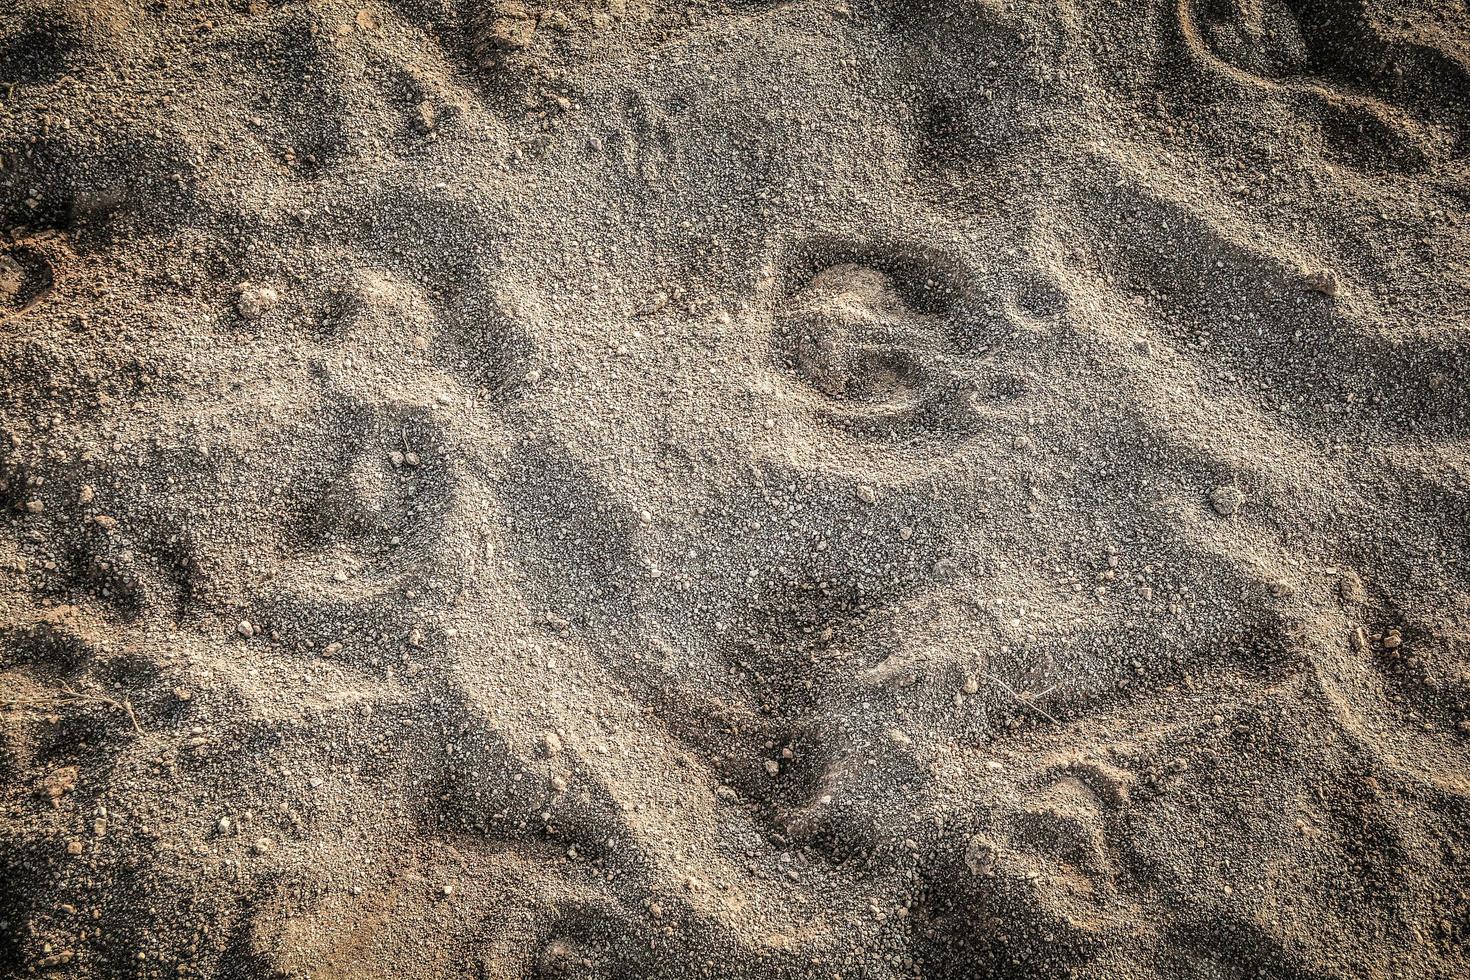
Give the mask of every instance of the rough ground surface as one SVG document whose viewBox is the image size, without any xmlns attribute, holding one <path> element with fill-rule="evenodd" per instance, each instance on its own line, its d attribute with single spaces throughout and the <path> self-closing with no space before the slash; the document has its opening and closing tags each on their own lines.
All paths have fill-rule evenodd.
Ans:
<svg viewBox="0 0 1470 980">
<path fill-rule="evenodd" d="M 5 975 L 267 978 L 1449 978 L 1470 969 L 1470 11 L 1463 0 L 1012 0 L 664 3 L 659 0 L 5 0 L 0 15 L 0 960 Z"/>
</svg>

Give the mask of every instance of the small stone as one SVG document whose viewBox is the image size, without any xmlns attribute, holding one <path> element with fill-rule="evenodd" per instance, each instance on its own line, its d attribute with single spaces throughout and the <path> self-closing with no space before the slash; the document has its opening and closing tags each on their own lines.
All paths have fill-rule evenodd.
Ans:
<svg viewBox="0 0 1470 980">
<path fill-rule="evenodd" d="M 1341 285 L 1337 276 L 1331 270 L 1317 270 L 1307 274 L 1303 278 L 1303 284 L 1308 288 L 1330 298 L 1337 298 L 1341 292 Z"/>
<path fill-rule="evenodd" d="M 962 686 L 962 692 L 968 695 L 973 695 L 977 693 L 979 689 L 978 679 L 973 675 L 967 675 L 964 680 Z"/>
<path fill-rule="evenodd" d="M 231 819 L 227 816 L 222 816 L 216 824 L 217 831 L 222 835 L 226 835 L 231 832 L 233 825 Z"/>
<path fill-rule="evenodd" d="M 1339 595 L 1343 601 L 1353 603 L 1361 603 L 1366 601 L 1367 595 L 1365 587 L 1360 576 L 1354 571 L 1350 569 L 1342 572 L 1338 580 L 1338 589 Z"/>
<path fill-rule="evenodd" d="M 38 499 L 33 499 L 25 502 L 25 508 L 27 512 L 34 514 L 42 513 L 45 509 L 44 502 Z"/>
<path fill-rule="evenodd" d="M 246 638 L 252 638 L 255 634 L 256 630 L 248 620 L 242 620 L 237 625 L 236 630 L 239 635 Z"/>
<path fill-rule="evenodd" d="M 1402 642 L 1402 638 L 1398 628 L 1393 628 L 1383 638 L 1380 645 L 1386 650 L 1394 650 L 1401 646 Z"/>
<path fill-rule="evenodd" d="M 281 297 L 278 291 L 272 286 L 243 283 L 237 301 L 237 309 L 245 319 L 253 321 L 262 317 L 281 302 Z"/>
<path fill-rule="evenodd" d="M 1232 485 L 1226 485 L 1215 488 L 1210 495 L 1210 501 L 1216 512 L 1222 516 L 1231 516 L 1238 512 L 1245 499 L 1243 492 L 1238 488 Z"/>
<path fill-rule="evenodd" d="M 440 894 L 444 897 L 448 897 L 452 896 L 454 891 L 453 886 L 449 884 L 444 884 L 440 890 Z"/>
<path fill-rule="evenodd" d="M 899 536 L 901 540 L 907 541 L 911 539 L 913 535 L 913 528 L 906 526 L 900 528 L 899 532 Z"/>
<path fill-rule="evenodd" d="M 773 777 L 777 776 L 779 772 L 779 765 L 777 761 L 768 758 L 764 763 L 764 767 L 770 776 Z"/>
<path fill-rule="evenodd" d="M 271 839 L 262 837 L 253 842 L 253 851 L 258 854 L 264 854 L 274 849 L 274 843 Z"/>
<path fill-rule="evenodd" d="M 84 853 L 84 844 L 79 840 L 73 840 L 68 842 L 66 849 L 67 854 L 73 856 L 78 856 Z"/>
<path fill-rule="evenodd" d="M 647 305 L 638 311 L 639 315 L 651 315 L 660 312 L 668 306 L 670 302 L 670 297 L 668 293 L 663 291 L 657 291 Z"/>
<path fill-rule="evenodd" d="M 968 841 L 964 854 L 964 862 L 973 875 L 980 876 L 990 876 L 994 871 L 996 860 L 996 852 L 995 847 L 979 836 L 974 836 Z"/>
<path fill-rule="evenodd" d="M 873 487 L 866 485 L 859 485 L 855 490 L 855 495 L 861 502 L 871 505 L 876 503 L 877 499 L 877 495 L 876 491 Z"/>
<path fill-rule="evenodd" d="M 568 782 L 562 775 L 552 775 L 549 781 L 551 788 L 558 793 L 564 793 L 568 788 Z"/>
<path fill-rule="evenodd" d="M 547 756 L 554 756 L 560 754 L 563 748 L 563 744 L 561 738 L 554 732 L 546 732 L 543 737 L 543 744 Z"/>
</svg>

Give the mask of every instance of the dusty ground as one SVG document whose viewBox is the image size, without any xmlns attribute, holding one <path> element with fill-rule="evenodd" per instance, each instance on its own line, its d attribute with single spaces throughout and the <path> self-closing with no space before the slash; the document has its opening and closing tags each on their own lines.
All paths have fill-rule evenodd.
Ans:
<svg viewBox="0 0 1470 980">
<path fill-rule="evenodd" d="M 5 0 L 0 37 L 0 974 L 83 977 L 1410 978 L 1466 976 L 1470 899 L 1470 14 L 1463 0 L 1012 0 L 664 3 L 659 0 Z"/>
</svg>

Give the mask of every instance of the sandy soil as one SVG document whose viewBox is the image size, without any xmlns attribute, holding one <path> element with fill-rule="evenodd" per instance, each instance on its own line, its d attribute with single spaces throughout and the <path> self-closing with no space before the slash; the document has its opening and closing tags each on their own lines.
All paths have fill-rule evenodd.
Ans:
<svg viewBox="0 0 1470 980">
<path fill-rule="evenodd" d="M 8 976 L 295 978 L 1449 978 L 1470 969 L 1470 12 L 1463 0 L 692 0 L 3 0 L 0 28 L 0 972 Z"/>
</svg>

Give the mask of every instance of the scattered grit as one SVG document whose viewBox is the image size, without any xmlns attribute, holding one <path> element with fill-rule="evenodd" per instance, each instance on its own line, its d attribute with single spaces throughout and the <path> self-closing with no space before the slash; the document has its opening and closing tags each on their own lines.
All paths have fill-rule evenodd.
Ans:
<svg viewBox="0 0 1470 980">
<path fill-rule="evenodd" d="M 1463 0 L 691 0 L 3 0 L 0 35 L 0 974 L 94 978 L 1391 978 L 1466 976 L 1470 910 L 1470 13 Z"/>
</svg>

